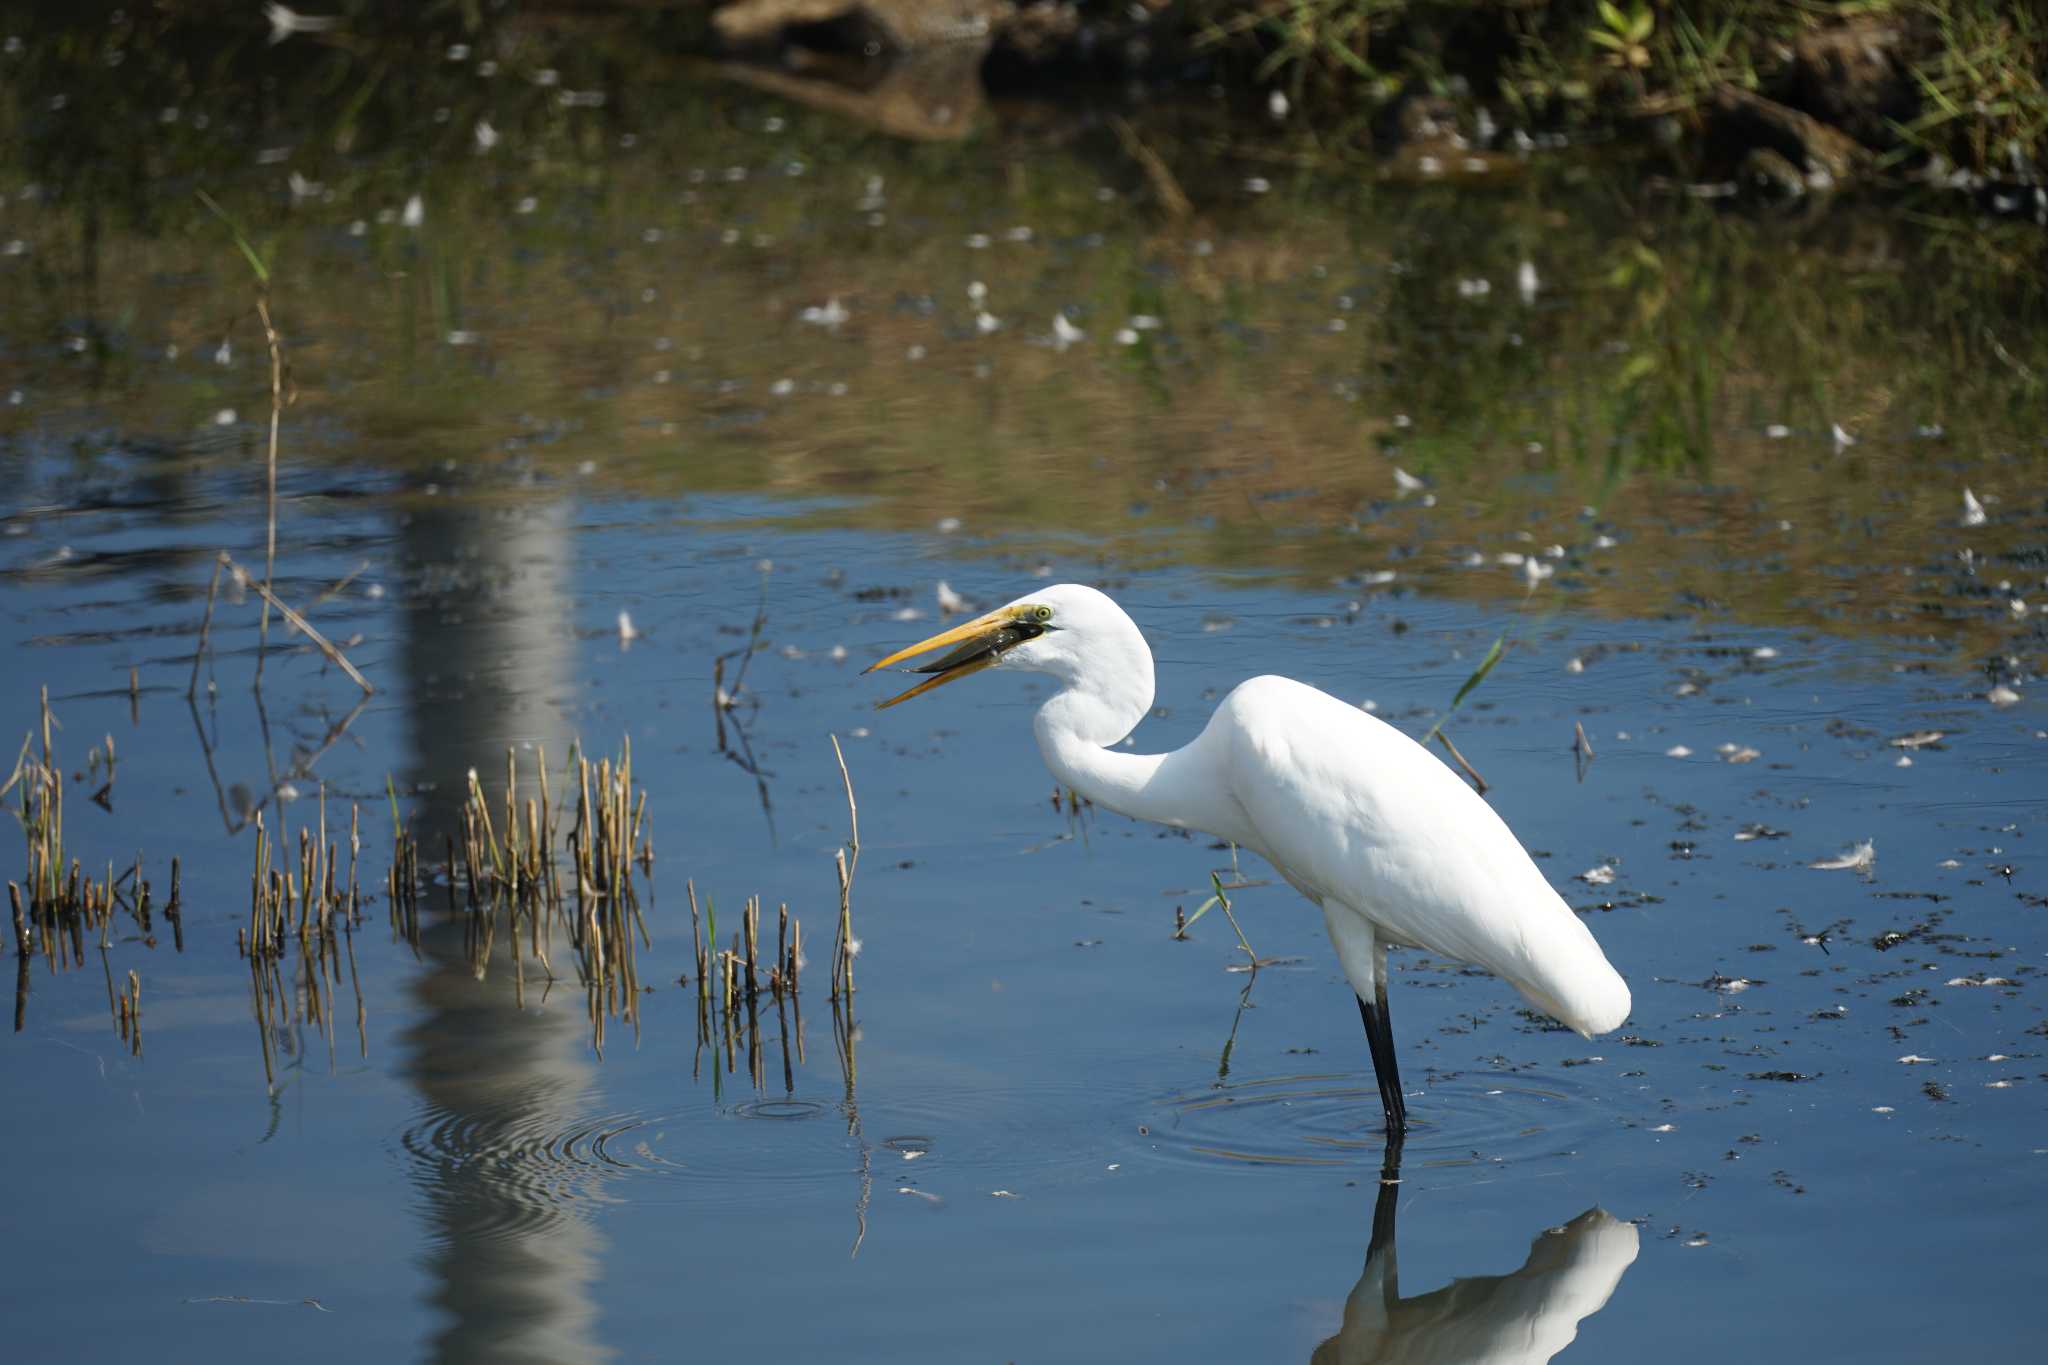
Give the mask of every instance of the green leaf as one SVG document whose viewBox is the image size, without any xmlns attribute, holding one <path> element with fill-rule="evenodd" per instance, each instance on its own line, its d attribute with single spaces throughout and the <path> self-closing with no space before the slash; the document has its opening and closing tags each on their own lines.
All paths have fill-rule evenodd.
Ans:
<svg viewBox="0 0 2048 1365">
<path fill-rule="evenodd" d="M 1186 919 L 1182 926 L 1183 931 L 1195 923 L 1212 908 L 1221 905 L 1228 913 L 1229 901 L 1225 894 L 1218 874 L 1212 871 L 1211 878 L 1214 894 L 1200 906 L 1194 913 Z"/>
<path fill-rule="evenodd" d="M 268 285 L 269 273 L 265 263 L 250 244 L 238 225 L 216 201 L 203 190 L 195 190 L 195 194 L 208 209 L 227 226 L 236 245 L 250 265 L 260 284 Z"/>
<path fill-rule="evenodd" d="M 1616 34 L 1625 34 L 1629 28 L 1629 21 L 1618 8 L 1608 0 L 1598 0 L 1598 9 L 1602 22 Z"/>
<path fill-rule="evenodd" d="M 1425 746 L 1436 739 L 1464 699 L 1480 684 L 1502 656 L 1506 636 L 1504 630 L 1492 643 L 1482 661 L 1457 692 L 1443 714 L 1418 741 Z"/>
<path fill-rule="evenodd" d="M 1627 45 L 1627 40 L 1611 32 L 1597 29 L 1589 30 L 1588 37 L 1597 44 L 1615 51 L 1622 51 Z"/>
<path fill-rule="evenodd" d="M 1640 43 L 1653 33 L 1655 25 L 1655 17 L 1644 0 L 1638 0 L 1627 28 L 1628 37 L 1635 42 Z"/>
<path fill-rule="evenodd" d="M 1479 665 L 1454 696 L 1449 709 L 1455 710 L 1462 702 L 1485 678 L 1502 657 L 1504 650 L 1505 633 L 1496 637 Z"/>
</svg>

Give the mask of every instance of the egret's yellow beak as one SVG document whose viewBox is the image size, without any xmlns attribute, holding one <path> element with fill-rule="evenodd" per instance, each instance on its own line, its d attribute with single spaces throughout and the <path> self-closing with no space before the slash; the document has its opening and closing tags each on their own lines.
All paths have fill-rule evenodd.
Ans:
<svg viewBox="0 0 2048 1365">
<path fill-rule="evenodd" d="M 995 664 L 1007 648 L 1039 635 L 1045 628 L 1030 619 L 1030 606 L 1011 606 L 994 611 L 889 655 L 862 671 L 867 673 L 949 645 L 959 646 L 933 663 L 920 666 L 914 671 L 936 675 L 899 695 L 877 704 L 877 709 L 885 709 L 963 677 L 985 670 Z"/>
</svg>

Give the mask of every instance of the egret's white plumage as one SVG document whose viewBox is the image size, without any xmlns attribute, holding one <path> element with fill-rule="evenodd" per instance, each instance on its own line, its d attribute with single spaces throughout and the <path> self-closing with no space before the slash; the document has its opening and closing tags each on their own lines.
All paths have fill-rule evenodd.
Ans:
<svg viewBox="0 0 2048 1365">
<path fill-rule="evenodd" d="M 1583 923 L 1554 891 L 1498 814 L 1442 763 L 1401 731 L 1308 685 L 1278 676 L 1255 677 L 1232 690 L 1195 741 L 1171 753 L 1141 754 L 1115 749 L 1151 708 L 1154 695 L 1153 657 L 1134 621 L 1105 594 L 1083 585 L 1048 587 L 881 661 L 876 667 L 952 643 L 960 647 L 925 671 L 939 675 L 895 701 L 987 667 L 1047 673 L 1062 686 L 1038 711 L 1033 724 L 1044 761 L 1056 778 L 1103 807 L 1136 818 L 1201 830 L 1259 853 L 1321 910 L 1341 964 L 1364 1009 L 1391 1121 L 1403 1119 L 1398 1088 L 1388 1095 L 1393 1045 L 1385 1016 L 1385 950 L 1408 945 L 1483 967 L 1515 986 L 1533 1005 L 1587 1036 L 1617 1028 L 1630 1012 L 1630 992 Z"/>
</svg>

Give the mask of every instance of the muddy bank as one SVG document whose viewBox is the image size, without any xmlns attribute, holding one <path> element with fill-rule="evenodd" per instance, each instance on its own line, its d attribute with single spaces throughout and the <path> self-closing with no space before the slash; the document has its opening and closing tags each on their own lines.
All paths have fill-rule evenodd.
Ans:
<svg viewBox="0 0 2048 1365">
<path fill-rule="evenodd" d="M 1314 0 L 1285 6 L 1252 0 L 1202 0 L 1129 6 L 1042 0 L 736 0 L 713 12 L 714 48 L 776 71 L 784 87 L 828 105 L 846 89 L 894 88 L 889 124 L 911 136 L 960 136 L 970 110 L 960 91 L 978 75 L 1001 89 L 1028 91 L 1084 76 L 1202 89 L 1240 109 L 1242 126 L 1286 142 L 1290 128 L 1314 129 L 1313 146 L 1325 158 L 1420 148 L 1441 158 L 1492 145 L 1497 137 L 1634 136 L 1667 150 L 1674 174 L 1772 198 L 1831 191 L 1851 182 L 1914 176 L 1965 188 L 2035 186 L 2048 127 L 2048 23 L 1977 0 L 1904 0 L 1842 17 L 1778 7 L 1766 14 L 1744 0 L 1476 5 L 1425 0 Z M 903 117 L 904 69 L 928 74 L 940 68 L 957 74 L 925 98 L 921 115 Z"/>
<path fill-rule="evenodd" d="M 497 132 L 514 89 L 533 107 L 618 107 L 621 89 L 671 79 L 682 62 L 914 141 L 962 140 L 988 124 L 991 99 L 1043 110 L 1197 103 L 1212 111 L 1219 140 L 1322 166 L 1388 161 L 1416 175 L 1455 174 L 1471 159 L 1551 145 L 1629 139 L 1661 158 L 1663 174 L 1702 193 L 1795 197 L 1871 182 L 1928 181 L 1973 192 L 2007 212 L 2048 214 L 2048 196 L 2035 203 L 2048 132 L 2048 21 L 2033 8 L 1975 0 L 1893 0 L 1844 16 L 1738 0 L 1476 4 L 1458 0 L 1156 0 L 1131 5 L 1092 0 L 582 0 L 402 9 L 348 3 L 316 12 L 206 1 L 90 17 L 48 2 L 17 7 L 0 34 L 0 130 L 33 131 L 84 107 L 154 118 L 213 94 L 232 96 L 240 116 L 262 123 L 317 89 L 338 118 L 338 147 L 358 146 L 398 130 L 371 117 L 402 91 L 455 140 L 467 141 L 477 76 L 497 84 Z M 118 148 L 108 165 L 124 178 L 150 171 Z"/>
</svg>

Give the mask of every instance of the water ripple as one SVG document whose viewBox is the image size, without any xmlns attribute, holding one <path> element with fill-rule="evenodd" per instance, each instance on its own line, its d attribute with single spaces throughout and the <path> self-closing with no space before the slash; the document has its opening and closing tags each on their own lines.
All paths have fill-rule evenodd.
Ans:
<svg viewBox="0 0 2048 1365">
<path fill-rule="evenodd" d="M 995 1187 L 1027 1179 L 1037 1190 L 1066 1179 L 1079 1179 L 1102 1170 L 1117 1131 L 1129 1123 L 1129 1100 L 1079 1075 L 1026 1079 L 1013 1077 L 1001 1083 L 936 1085 L 893 1093 L 885 1103 L 863 1106 L 870 1137 L 880 1149 L 876 1156 L 922 1163 L 920 1170 L 946 1173 Z"/>
<path fill-rule="evenodd" d="M 682 1204 L 705 1207 L 794 1203 L 816 1199 L 834 1182 L 856 1180 L 859 1145 L 848 1136 L 836 1105 L 797 1098 L 755 1099 L 721 1109 L 580 1113 L 505 1104 L 457 1113 L 429 1105 L 396 1137 L 393 1153 L 431 1206 L 457 1206 L 463 1236 L 517 1237 L 604 1204 Z M 744 1122 L 750 1129 L 742 1136 L 731 1127 Z"/>
<path fill-rule="evenodd" d="M 1237 1163 L 1246 1165 L 1339 1168 L 1377 1172 L 1384 1148 L 1384 1127 L 1377 1090 L 1370 1073 L 1346 1072 L 1234 1079 L 1191 1092 L 1160 1097 L 1141 1146 L 1147 1157 L 1173 1164 Z M 1509 1075 L 1491 1072 L 1455 1073 L 1434 1076 L 1426 1089 L 1409 1088 L 1410 1126 L 1403 1154 L 1406 1164 L 1459 1165 L 1529 1161 L 1572 1153 L 1604 1122 L 1601 1104 L 1583 1084 L 1560 1074 L 1525 1070 Z"/>
</svg>

